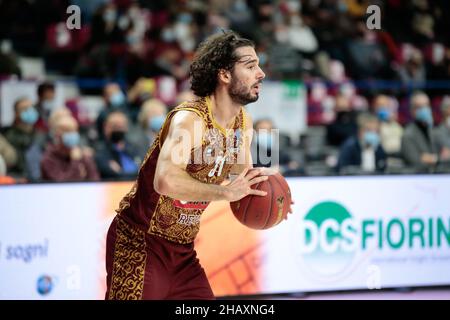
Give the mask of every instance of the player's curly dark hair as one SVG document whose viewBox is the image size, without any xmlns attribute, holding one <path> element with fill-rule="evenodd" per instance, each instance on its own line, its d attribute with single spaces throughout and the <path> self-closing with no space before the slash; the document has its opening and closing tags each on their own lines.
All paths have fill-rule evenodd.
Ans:
<svg viewBox="0 0 450 320">
<path fill-rule="evenodd" d="M 250 40 L 241 37 L 233 31 L 226 31 L 209 37 L 201 43 L 195 55 L 194 60 L 190 66 L 191 88 L 195 95 L 202 97 L 212 94 L 216 88 L 218 81 L 217 77 L 220 70 L 231 70 L 239 57 L 236 55 L 235 50 L 240 47 L 249 46 L 254 47 L 254 43 Z"/>
</svg>

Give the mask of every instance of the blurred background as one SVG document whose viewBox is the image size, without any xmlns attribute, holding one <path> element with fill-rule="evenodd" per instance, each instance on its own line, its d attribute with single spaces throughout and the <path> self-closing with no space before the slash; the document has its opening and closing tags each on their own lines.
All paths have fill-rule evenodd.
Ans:
<svg viewBox="0 0 450 320">
<path fill-rule="evenodd" d="M 0 184 L 9 185 L 0 188 L 3 238 L 3 248 L 15 248 L 14 243 L 34 240 L 19 240 L 17 233 L 8 238 L 6 211 L 26 218 L 34 210 L 32 200 L 29 205 L 20 205 L 24 194 L 54 213 L 62 206 L 69 211 L 87 210 L 107 212 L 102 218 L 102 233 L 119 201 L 136 177 L 141 162 L 162 125 L 166 114 L 179 103 L 193 98 L 189 82 L 189 67 L 198 44 L 210 34 L 230 29 L 253 41 L 266 77 L 260 99 L 247 107 L 255 120 L 254 158 L 257 165 L 277 166 L 286 177 L 307 177 L 340 181 L 338 176 L 362 176 L 345 187 L 358 191 L 360 183 L 376 181 L 378 190 L 385 186 L 379 175 L 404 183 L 392 192 L 407 192 L 408 178 L 428 179 L 421 191 L 438 193 L 436 200 L 427 200 L 436 214 L 443 214 L 446 218 L 444 189 L 450 185 L 450 74 L 450 2 L 443 0 L 394 0 L 376 1 L 354 0 L 138 0 L 0 0 Z M 82 186 L 96 189 L 97 184 L 82 184 L 90 181 L 111 181 L 112 185 L 102 183 L 99 199 L 85 200 Z M 253 288 L 241 291 L 221 289 L 224 295 L 282 291 Z M 71 193 L 66 184 L 47 184 L 51 182 L 83 182 L 69 185 L 76 189 L 77 198 L 66 198 Z M 262 153 L 280 152 L 276 163 L 265 162 Z M 450 246 L 450 224 L 442 237 L 446 253 Z M 7 260 L 2 254 L 14 258 L 14 251 L 2 250 L 0 241 L 0 265 Z M 408 203 L 408 194 L 404 193 L 390 203 L 394 205 Z M 37 236 L 46 255 L 48 247 L 43 236 Z M 430 282 L 449 285 L 450 279 L 438 279 Z M 377 6 L 379 14 L 366 11 L 369 5 Z M 393 214 L 388 206 L 379 216 Z M 362 285 L 338 286 L 332 288 L 358 288 Z M 48 225 L 49 230 L 59 229 L 58 225 Z M 45 287 L 47 278 L 38 277 Z M 19 249 L 18 260 L 26 254 Z M 2 265 L 10 273 L 12 265 Z M 0 295 L 4 298 L 22 296 L 16 295 Z M 430 206 L 419 209 L 429 213 Z M 62 191 L 60 200 L 53 197 Z M 319 285 L 314 290 L 327 290 Z M 449 267 L 447 258 L 442 267 Z M 74 207 L 68 208 L 65 199 Z"/>
</svg>

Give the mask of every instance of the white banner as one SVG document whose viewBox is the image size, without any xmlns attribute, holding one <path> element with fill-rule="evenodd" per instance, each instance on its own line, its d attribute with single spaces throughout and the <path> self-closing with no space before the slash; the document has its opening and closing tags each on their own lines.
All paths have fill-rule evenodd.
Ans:
<svg viewBox="0 0 450 320">
<path fill-rule="evenodd" d="M 294 214 L 289 217 L 288 221 L 264 233 L 265 242 L 263 246 L 263 292 L 287 292 L 356 289 L 372 289 L 450 284 L 450 202 L 448 198 L 450 187 L 450 175 L 425 175 L 423 176 L 406 176 L 295 178 L 288 180 L 295 201 Z"/>
<path fill-rule="evenodd" d="M 269 230 L 247 232 L 257 244 L 248 259 L 258 256 L 258 266 L 251 272 L 257 293 L 275 293 L 445 285 L 450 285 L 450 202 L 447 197 L 450 186 L 450 175 L 425 175 L 421 176 L 390 176 L 299 178 L 288 179 L 295 203 L 293 213 L 288 220 Z M 0 186 L 0 299 L 103 299 L 105 287 L 105 234 L 120 199 L 131 188 L 131 183 L 75 183 L 67 184 Z M 212 220 L 215 212 L 206 213 L 199 237 L 208 236 L 208 245 L 199 242 L 198 252 L 216 291 L 225 295 L 229 294 L 227 273 L 223 273 L 224 282 L 217 281 L 214 262 L 218 253 L 224 247 L 219 239 L 235 239 L 237 230 L 230 219 L 230 226 L 219 224 L 232 214 L 226 211 Z M 229 265 L 240 251 L 237 247 L 219 258 Z M 216 222 L 220 225 L 218 230 L 212 229 Z M 232 272 L 240 272 L 235 265 Z"/>
</svg>

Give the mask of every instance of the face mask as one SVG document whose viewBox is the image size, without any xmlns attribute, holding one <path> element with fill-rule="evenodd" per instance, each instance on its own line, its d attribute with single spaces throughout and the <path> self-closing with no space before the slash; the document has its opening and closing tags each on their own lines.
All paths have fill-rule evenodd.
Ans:
<svg viewBox="0 0 450 320">
<path fill-rule="evenodd" d="M 55 104 L 54 100 L 45 100 L 42 102 L 42 106 L 44 110 L 48 111 L 52 111 L 54 108 Z"/>
<path fill-rule="evenodd" d="M 180 23 L 189 24 L 192 22 L 192 17 L 191 15 L 187 13 L 185 13 L 181 14 L 178 18 L 178 20 Z"/>
<path fill-rule="evenodd" d="M 28 108 L 28 109 L 22 112 L 21 111 L 20 117 L 21 121 L 27 124 L 34 125 L 37 121 L 39 117 L 39 115 L 35 108 Z"/>
<path fill-rule="evenodd" d="M 116 144 L 125 140 L 125 131 L 113 131 L 111 134 L 110 139 L 112 143 Z"/>
<path fill-rule="evenodd" d="M 115 21 L 117 17 L 117 12 L 114 10 L 108 9 L 110 10 L 106 10 L 103 15 L 103 19 L 106 20 L 104 21 L 110 23 Z"/>
<path fill-rule="evenodd" d="M 247 7 L 246 3 L 242 0 L 238 0 L 234 3 L 234 7 L 235 11 L 239 12 L 243 12 L 246 11 Z"/>
<path fill-rule="evenodd" d="M 126 42 L 130 45 L 134 45 L 134 44 L 138 43 L 139 40 L 138 37 L 132 34 L 128 34 L 126 37 Z"/>
<path fill-rule="evenodd" d="M 268 132 L 266 132 L 262 131 L 257 134 L 257 142 L 260 147 L 266 150 L 267 150 L 271 149 L 272 145 L 272 135 Z"/>
<path fill-rule="evenodd" d="M 416 120 L 417 120 L 426 124 L 429 126 L 432 126 L 433 124 L 433 116 L 431 110 L 429 106 L 422 106 L 424 107 L 420 107 L 416 112 L 416 117 L 415 115 Z"/>
<path fill-rule="evenodd" d="M 378 109 L 377 114 L 378 118 L 382 121 L 388 121 L 390 117 L 390 113 L 388 109 L 386 107 L 382 107 Z"/>
<path fill-rule="evenodd" d="M 342 1 L 339 1 L 338 4 L 338 8 L 339 12 L 345 13 L 347 10 L 347 6 L 346 2 Z"/>
<path fill-rule="evenodd" d="M 62 141 L 65 147 L 70 148 L 72 148 L 78 145 L 80 141 L 80 136 L 78 132 L 74 131 L 75 132 L 67 132 L 62 134 Z"/>
<path fill-rule="evenodd" d="M 110 101 L 111 105 L 114 107 L 119 107 L 123 105 L 125 101 L 125 97 L 123 93 L 120 91 L 118 91 L 111 96 Z"/>
<path fill-rule="evenodd" d="M 161 128 L 162 127 L 165 120 L 165 116 L 161 116 L 163 115 L 159 116 L 153 117 L 149 120 L 149 128 L 154 132 L 158 132 Z"/>
<path fill-rule="evenodd" d="M 363 138 L 364 144 L 370 146 L 374 148 L 374 149 L 377 148 L 380 142 L 380 140 L 379 135 L 375 132 L 371 131 L 367 131 L 366 133 L 365 131 Z"/>
<path fill-rule="evenodd" d="M 162 40 L 166 42 L 173 42 L 175 39 L 175 35 L 173 31 L 169 29 L 164 29 L 161 35 Z"/>
</svg>

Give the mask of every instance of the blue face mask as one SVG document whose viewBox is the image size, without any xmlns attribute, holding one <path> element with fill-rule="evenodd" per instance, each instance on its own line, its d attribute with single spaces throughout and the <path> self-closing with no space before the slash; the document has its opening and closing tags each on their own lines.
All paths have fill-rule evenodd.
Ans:
<svg viewBox="0 0 450 320">
<path fill-rule="evenodd" d="M 153 117 L 149 120 L 149 128 L 154 132 L 158 132 L 161 128 L 163 125 L 165 120 L 165 116 L 161 116 L 163 115 L 159 116 Z"/>
<path fill-rule="evenodd" d="M 123 93 L 120 91 L 118 91 L 111 96 L 110 101 L 111 105 L 116 108 L 121 106 L 123 105 L 125 101 L 125 97 Z"/>
<path fill-rule="evenodd" d="M 257 142 L 260 147 L 267 150 L 271 149 L 272 145 L 272 135 L 268 132 L 262 131 L 257 134 Z"/>
<path fill-rule="evenodd" d="M 39 115 L 35 108 L 29 108 L 22 112 L 21 111 L 20 117 L 21 121 L 25 123 L 30 125 L 34 125 L 37 121 L 39 117 Z"/>
<path fill-rule="evenodd" d="M 180 22 L 186 24 L 190 24 L 192 21 L 192 15 L 191 15 L 188 13 L 183 13 L 179 15 L 178 20 Z"/>
<path fill-rule="evenodd" d="M 364 144 L 365 144 L 374 148 L 374 149 L 377 148 L 380 142 L 380 138 L 378 134 L 376 132 L 372 131 L 367 131 L 366 133 L 365 131 L 363 138 Z"/>
<path fill-rule="evenodd" d="M 378 108 L 377 115 L 380 120 L 385 122 L 389 120 L 390 116 L 390 114 L 389 109 L 385 107 Z"/>
<path fill-rule="evenodd" d="M 416 112 L 415 116 L 416 120 L 417 120 L 426 124 L 429 126 L 432 126 L 433 124 L 433 116 L 431 110 L 432 109 L 428 106 L 422 106 L 424 107 L 420 107 Z"/>
<path fill-rule="evenodd" d="M 78 145 L 79 145 L 80 140 L 80 136 L 78 132 L 74 131 L 75 132 L 67 132 L 62 134 L 62 141 L 65 147 L 70 148 L 72 148 Z"/>
<path fill-rule="evenodd" d="M 55 104 L 54 100 L 45 100 L 42 102 L 42 106 L 44 110 L 48 111 L 52 111 L 54 108 Z"/>
<path fill-rule="evenodd" d="M 130 34 L 126 36 L 126 40 L 129 45 L 134 45 L 139 42 L 139 38 L 136 36 L 132 34 Z"/>
<path fill-rule="evenodd" d="M 175 35 L 173 31 L 169 29 L 164 29 L 161 34 L 162 41 L 169 42 L 169 43 L 174 41 L 175 39 Z"/>
</svg>

